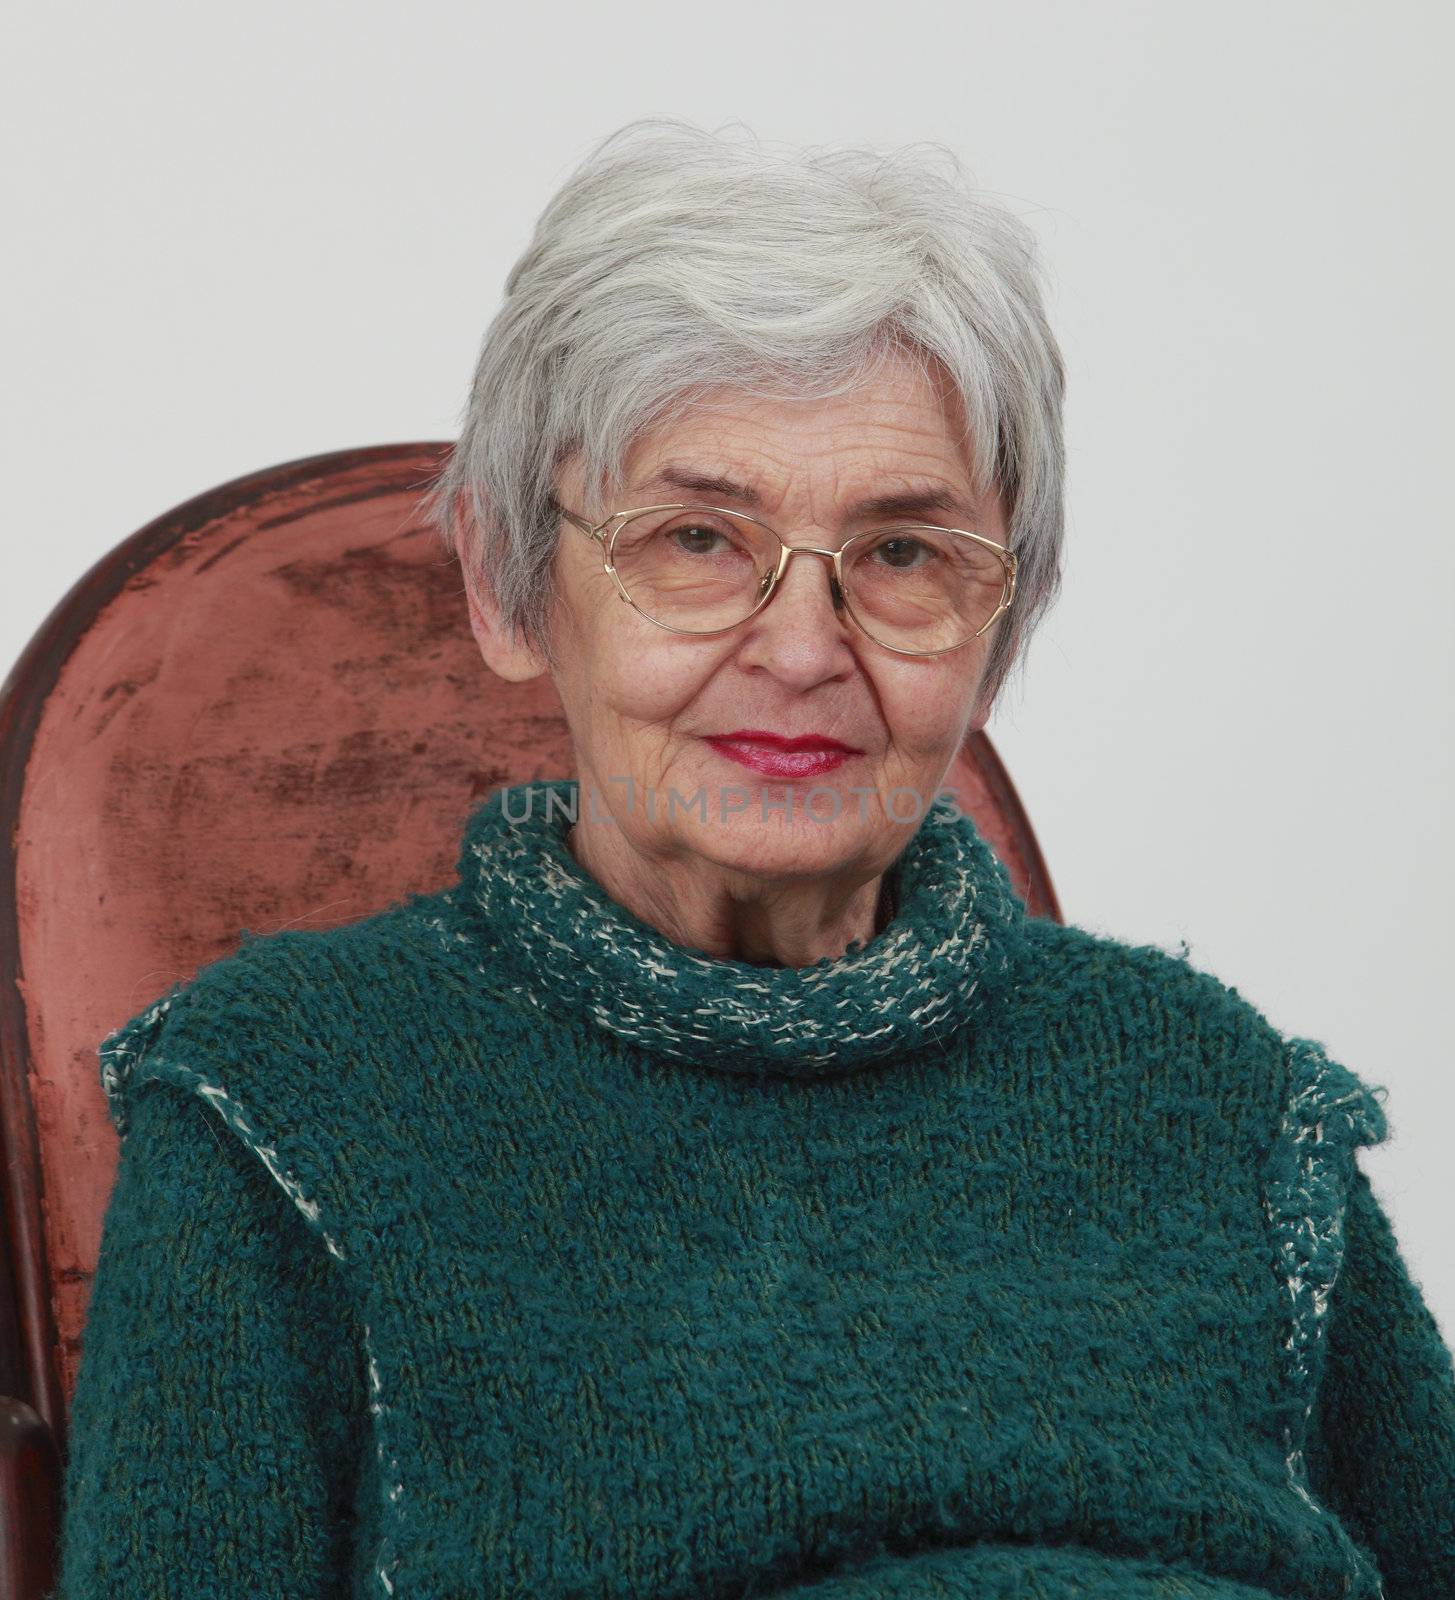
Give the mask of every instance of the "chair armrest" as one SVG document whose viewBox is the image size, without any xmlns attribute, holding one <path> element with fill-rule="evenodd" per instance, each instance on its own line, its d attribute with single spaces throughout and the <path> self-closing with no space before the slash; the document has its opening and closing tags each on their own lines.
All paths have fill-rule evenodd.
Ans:
<svg viewBox="0 0 1455 1600">
<path fill-rule="evenodd" d="M 61 1473 L 59 1456 L 50 1427 L 28 1404 L 7 1396 L 0 1396 L 0 1595 L 17 1600 L 47 1600 L 56 1580 L 55 1561 L 59 1528 Z"/>
</svg>

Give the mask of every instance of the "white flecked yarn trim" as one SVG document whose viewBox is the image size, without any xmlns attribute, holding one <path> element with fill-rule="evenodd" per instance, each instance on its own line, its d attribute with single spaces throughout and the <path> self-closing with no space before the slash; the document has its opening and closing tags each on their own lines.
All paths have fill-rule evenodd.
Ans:
<svg viewBox="0 0 1455 1600">
<path fill-rule="evenodd" d="M 1356 1145 L 1378 1142 L 1387 1132 L 1379 1090 L 1369 1088 L 1348 1069 L 1330 1059 L 1317 1041 L 1294 1037 L 1283 1042 L 1289 1092 L 1278 1134 L 1278 1154 L 1286 1160 L 1285 1175 L 1273 1174 L 1265 1186 L 1264 1207 L 1274 1246 L 1274 1270 L 1288 1299 L 1282 1345 L 1285 1377 L 1297 1407 L 1296 1418 L 1283 1429 L 1287 1483 L 1300 1500 L 1323 1516 L 1331 1513 L 1312 1492 L 1306 1453 L 1307 1434 L 1317 1396 L 1318 1358 L 1327 1330 L 1334 1289 L 1343 1266 L 1347 1196 Z M 1377 1575 L 1356 1552 L 1344 1580 L 1346 1593 L 1357 1579 L 1373 1580 L 1379 1596 L 1385 1594 Z"/>
<path fill-rule="evenodd" d="M 370 1326 L 365 1322 L 364 1331 L 369 1387 L 369 1409 L 374 1421 L 374 1437 L 381 1478 L 390 1506 L 398 1503 L 404 1492 L 397 1457 L 391 1452 L 386 1452 L 384 1442 L 385 1423 L 391 1408 L 386 1403 Z M 385 1595 L 394 1596 L 398 1554 L 387 1533 L 389 1507 L 385 1506 L 385 1530 L 381 1533 L 373 1571 L 376 1581 Z"/>
</svg>

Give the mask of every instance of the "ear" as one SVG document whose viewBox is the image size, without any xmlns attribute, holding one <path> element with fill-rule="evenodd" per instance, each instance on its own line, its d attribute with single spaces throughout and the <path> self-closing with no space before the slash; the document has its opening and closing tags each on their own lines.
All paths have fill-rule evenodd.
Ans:
<svg viewBox="0 0 1455 1600">
<path fill-rule="evenodd" d="M 486 665 L 500 677 L 513 682 L 525 681 L 543 675 L 548 669 L 548 664 L 541 652 L 505 625 L 494 592 L 484 579 L 473 579 L 466 574 L 466 587 L 471 629 Z"/>
<path fill-rule="evenodd" d="M 543 674 L 548 668 L 547 659 L 505 624 L 495 593 L 487 575 L 479 572 L 470 556 L 477 528 L 468 495 L 462 490 L 455 501 L 457 545 L 460 551 L 460 565 L 465 585 L 471 630 L 487 666 L 500 677 L 512 682 L 525 681 Z"/>
</svg>

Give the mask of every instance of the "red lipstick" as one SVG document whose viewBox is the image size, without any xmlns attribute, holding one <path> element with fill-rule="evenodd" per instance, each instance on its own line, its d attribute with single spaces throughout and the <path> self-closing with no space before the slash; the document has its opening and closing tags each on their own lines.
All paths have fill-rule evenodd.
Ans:
<svg viewBox="0 0 1455 1600">
<path fill-rule="evenodd" d="M 764 730 L 747 729 L 721 735 L 707 736 L 706 741 L 726 757 L 768 776 L 790 779 L 815 776 L 832 770 L 851 757 L 864 752 L 828 736 L 812 733 L 787 737 Z"/>
</svg>

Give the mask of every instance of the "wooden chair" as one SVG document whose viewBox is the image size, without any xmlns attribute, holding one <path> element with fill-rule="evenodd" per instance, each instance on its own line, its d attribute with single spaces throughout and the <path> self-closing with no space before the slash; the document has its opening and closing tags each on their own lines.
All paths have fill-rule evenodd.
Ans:
<svg viewBox="0 0 1455 1600">
<path fill-rule="evenodd" d="M 496 786 L 570 771 L 565 723 L 549 680 L 511 686 L 488 674 L 470 634 L 460 572 L 418 516 L 418 499 L 452 447 L 423 442 L 324 454 L 250 474 L 191 500 L 126 539 L 79 581 L 39 630 L 0 693 L 0 776 L 8 874 L 0 913 L 0 1137 L 4 1158 L 0 1279 L 0 1595 L 36 1600 L 53 1584 L 68 1409 L 81 1356 L 84 1316 L 119 1149 L 99 1085 L 96 1044 L 168 985 L 235 947 L 239 931 L 331 926 L 361 918 L 407 892 L 448 884 L 467 814 Z M 1033 914 L 1061 918 L 1031 827 L 988 738 L 973 735 L 951 775 L 959 798 L 1008 867 Z"/>
</svg>

